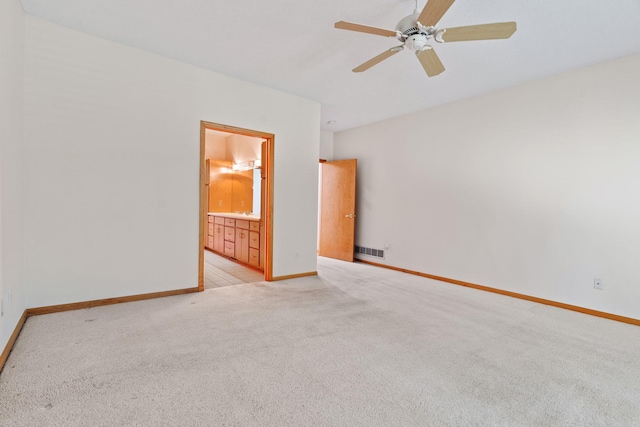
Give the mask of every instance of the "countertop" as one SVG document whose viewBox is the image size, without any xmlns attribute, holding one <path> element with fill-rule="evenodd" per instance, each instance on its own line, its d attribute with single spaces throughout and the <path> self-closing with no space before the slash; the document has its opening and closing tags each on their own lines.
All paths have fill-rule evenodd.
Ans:
<svg viewBox="0 0 640 427">
<path fill-rule="evenodd" d="M 257 221 L 261 220 L 260 216 L 251 214 L 247 215 L 239 213 L 223 212 L 208 212 L 208 215 L 213 216 L 218 216 L 228 218 L 248 220 Z"/>
</svg>

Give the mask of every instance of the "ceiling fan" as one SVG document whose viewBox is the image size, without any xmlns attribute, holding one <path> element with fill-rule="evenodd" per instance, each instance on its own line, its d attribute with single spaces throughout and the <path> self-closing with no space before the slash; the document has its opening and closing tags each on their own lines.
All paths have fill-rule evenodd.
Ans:
<svg viewBox="0 0 640 427">
<path fill-rule="evenodd" d="M 416 0 L 416 6 L 414 13 L 400 20 L 395 29 L 390 30 L 343 21 L 335 22 L 335 28 L 389 37 L 395 37 L 402 42 L 402 45 L 396 46 L 365 62 L 352 70 L 354 72 L 362 72 L 403 50 L 406 47 L 414 51 L 418 59 L 429 77 L 435 76 L 442 73 L 445 69 L 434 49 L 427 43 L 431 40 L 441 43 L 476 40 L 507 39 L 516 31 L 516 22 L 506 22 L 447 28 L 437 28 L 436 25 L 456 0 L 428 0 L 424 8 L 419 13 Z"/>
</svg>

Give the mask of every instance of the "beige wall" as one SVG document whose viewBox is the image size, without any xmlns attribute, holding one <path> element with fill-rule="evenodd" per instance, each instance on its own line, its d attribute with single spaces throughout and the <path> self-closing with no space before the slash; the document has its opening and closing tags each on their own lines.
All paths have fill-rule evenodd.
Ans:
<svg viewBox="0 0 640 427">
<path fill-rule="evenodd" d="M 325 131 L 321 131 L 320 140 L 320 146 L 319 153 L 320 159 L 329 160 L 333 160 L 333 144 L 334 136 L 333 132 Z"/>
<path fill-rule="evenodd" d="M 640 319 L 640 198 L 637 193 L 640 186 L 640 55 L 634 55 L 344 132 L 334 134 L 334 159 L 358 157 L 358 215 L 356 244 L 386 250 L 382 263 Z M 594 278 L 602 278 L 605 290 L 593 289 Z"/>
<path fill-rule="evenodd" d="M 319 139 L 320 107 L 318 103 L 235 79 L 75 31 L 27 15 L 25 38 L 25 120 L 39 125 L 25 129 L 25 153 L 29 160 L 26 178 L 25 236 L 29 306 L 41 306 L 193 287 L 197 286 L 200 125 L 202 120 L 275 134 L 274 185 L 273 274 L 277 276 L 316 271 L 317 162 Z M 47 206 L 46 221 L 42 221 L 42 206 Z"/>
<path fill-rule="evenodd" d="M 24 256 L 24 226 L 29 223 L 24 221 L 24 171 L 26 166 L 24 154 L 23 106 L 24 28 L 24 13 L 19 0 L 1 0 L 0 5 L 0 296 L 3 314 L 0 318 L 0 352 L 3 350 L 26 307 L 25 299 L 26 291 Z"/>
</svg>

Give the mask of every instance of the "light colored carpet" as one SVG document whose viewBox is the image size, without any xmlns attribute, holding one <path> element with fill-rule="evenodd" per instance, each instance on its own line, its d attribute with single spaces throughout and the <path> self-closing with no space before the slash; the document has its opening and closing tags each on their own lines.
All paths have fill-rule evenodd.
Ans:
<svg viewBox="0 0 640 427">
<path fill-rule="evenodd" d="M 640 328 L 611 321 L 360 264 L 350 264 L 320 258 L 319 277 L 222 287 L 200 293 L 29 318 L 0 377 L 0 426 L 192 426 L 230 425 L 247 426 L 361 425 L 482 426 L 640 426 Z"/>
</svg>

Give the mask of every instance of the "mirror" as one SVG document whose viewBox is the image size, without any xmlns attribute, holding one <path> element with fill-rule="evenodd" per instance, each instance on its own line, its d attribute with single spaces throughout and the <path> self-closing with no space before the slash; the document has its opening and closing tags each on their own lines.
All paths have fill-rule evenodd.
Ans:
<svg viewBox="0 0 640 427">
<path fill-rule="evenodd" d="M 230 162 L 218 160 L 210 160 L 209 210 L 209 212 L 253 212 L 253 170 L 239 171 L 234 171 Z"/>
<path fill-rule="evenodd" d="M 205 137 L 205 157 L 208 165 L 209 179 L 208 193 L 209 205 L 208 212 L 227 213 L 250 213 L 259 217 L 260 205 L 260 170 L 255 168 L 253 163 L 260 160 L 262 139 L 211 130 L 207 129 Z"/>
</svg>

